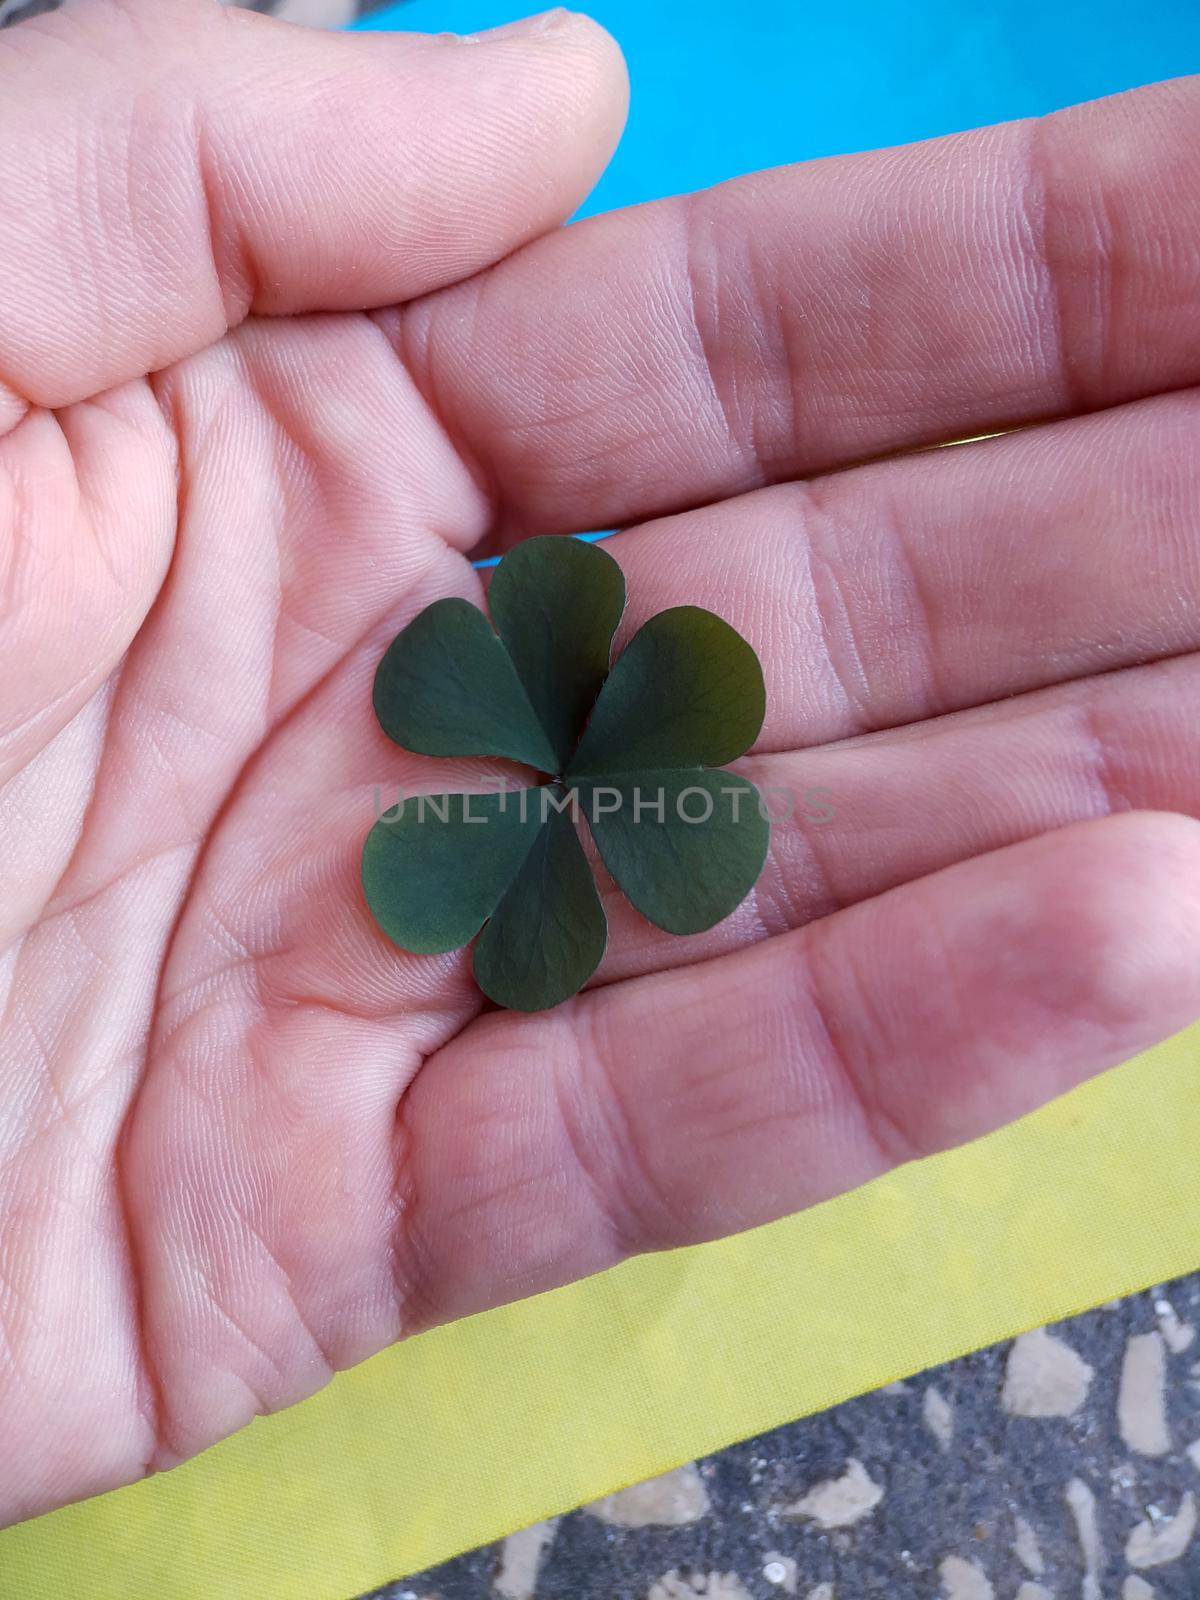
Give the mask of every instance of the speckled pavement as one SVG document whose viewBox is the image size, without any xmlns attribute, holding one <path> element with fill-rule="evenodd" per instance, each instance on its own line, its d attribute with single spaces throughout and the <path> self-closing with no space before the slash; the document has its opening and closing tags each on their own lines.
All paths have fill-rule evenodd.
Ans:
<svg viewBox="0 0 1200 1600">
<path fill-rule="evenodd" d="M 972 1356 L 783 1428 L 378 1592 L 374 1600 L 762 1600 L 785 1596 L 818 1600 L 1194 1600 L 1200 1589 L 1200 1274 Z"/>
</svg>

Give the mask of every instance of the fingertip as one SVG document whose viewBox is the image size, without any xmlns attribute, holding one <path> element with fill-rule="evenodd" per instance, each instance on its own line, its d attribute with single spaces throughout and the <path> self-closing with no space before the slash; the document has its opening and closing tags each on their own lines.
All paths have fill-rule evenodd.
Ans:
<svg viewBox="0 0 1200 1600">
<path fill-rule="evenodd" d="M 567 213 L 585 197 L 609 161 L 624 131 L 629 106 L 629 77 L 623 53 L 613 34 L 585 13 L 556 8 L 456 41 L 464 46 L 485 45 L 492 62 L 502 50 L 522 65 L 519 70 L 547 95 L 565 125 L 559 130 L 560 150 L 573 139 L 578 151 L 575 204 L 559 207 Z"/>
<path fill-rule="evenodd" d="M 607 30 L 581 13 L 559 10 L 528 18 L 478 36 L 360 35 L 349 39 L 368 73 L 386 59 L 391 79 L 413 137 L 409 148 L 438 179 L 426 189 L 427 211 L 438 218 L 439 255 L 444 265 L 448 238 L 459 235 L 453 252 L 463 259 L 441 274 L 442 284 L 471 274 L 569 218 L 592 189 L 609 162 L 624 129 L 628 106 L 628 78 L 621 50 Z M 422 285 L 420 290 L 442 286 L 435 281 Z"/>
<path fill-rule="evenodd" d="M 1200 1017 L 1200 824 L 1184 815 L 1123 813 L 1063 828 L 958 864 L 817 924 L 824 1014 L 840 1019 L 835 1030 L 844 1058 L 853 1062 L 861 1098 L 887 1132 L 901 1129 L 911 1148 L 927 1154 L 972 1139 L 1018 1117 L 1183 1030 Z"/>
<path fill-rule="evenodd" d="M 575 13 L 552 14 L 485 46 L 407 33 L 328 33 L 196 0 L 116 0 L 64 12 L 31 40 L 22 91 L 0 101 L 0 191 L 18 195 L 19 224 L 6 244 L 4 325 L 0 333 L 0 430 L 20 419 L 23 401 L 58 408 L 169 364 L 212 343 L 249 311 L 265 315 L 361 310 L 401 303 L 472 276 L 568 218 L 601 175 L 623 127 L 627 87 L 619 50 L 602 28 Z M 38 107 L 47 96 L 63 104 L 50 130 Z M 78 148 L 90 153 L 83 179 L 71 164 Z M 100 223 L 103 250 L 88 245 Z"/>
<path fill-rule="evenodd" d="M 606 166 L 622 137 L 628 117 L 631 87 L 627 63 L 618 40 L 604 27 L 585 13 L 565 12 L 570 28 L 589 64 L 595 85 L 593 98 L 594 132 L 597 150 L 604 150 L 602 166 Z"/>
<path fill-rule="evenodd" d="M 1193 1023 L 1200 1015 L 1200 821 L 1178 813 L 1128 812 L 1062 830 L 1037 841 L 1042 857 L 1033 881 L 1040 911 L 1030 935 L 1046 954 L 1047 968 L 1058 966 L 1058 985 L 1082 1018 L 1112 1038 L 1119 1051 L 1130 1054 Z"/>
<path fill-rule="evenodd" d="M 1131 855 L 1135 861 L 1149 855 L 1165 867 L 1190 865 L 1195 866 L 1200 859 L 1200 820 L 1182 813 L 1147 810 L 1135 810 L 1113 814 L 1097 825 L 1118 853 Z M 1200 881 L 1193 885 L 1200 894 Z"/>
</svg>

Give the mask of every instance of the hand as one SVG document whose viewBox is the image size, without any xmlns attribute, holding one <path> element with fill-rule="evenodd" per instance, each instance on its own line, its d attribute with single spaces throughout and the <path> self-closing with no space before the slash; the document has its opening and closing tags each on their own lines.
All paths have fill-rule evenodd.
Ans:
<svg viewBox="0 0 1200 1600">
<path fill-rule="evenodd" d="M 1200 1003 L 1200 397 L 1200 84 L 1168 86 L 1052 119 L 767 175 L 553 234 L 487 266 L 570 213 L 609 153 L 624 107 L 620 62 L 599 30 L 565 17 L 487 42 L 325 38 L 185 0 L 96 0 L 0 40 L 0 555 L 0 829 L 6 870 L 0 912 L 0 1460 L 0 1517 L 17 1518 L 178 1461 L 411 1330 L 598 1271 L 630 1252 L 675 1246 L 766 1221 L 997 1125 L 1192 1021 Z M 633 627 L 674 602 L 709 605 L 752 639 L 768 671 L 768 723 L 744 769 L 762 786 L 829 796 L 778 826 L 760 889 L 726 924 L 689 941 L 660 936 L 610 893 L 610 952 L 593 990 L 545 1016 L 482 1014 L 466 957 L 407 958 L 382 939 L 362 905 L 356 867 L 376 788 L 462 788 L 487 767 L 409 757 L 382 738 L 369 708 L 372 671 L 394 632 L 438 595 L 483 596 L 467 555 L 526 534 L 639 523 L 607 546 L 627 570 Z M 912 448 L 1050 417 L 1051 426 L 924 455 Z"/>
</svg>

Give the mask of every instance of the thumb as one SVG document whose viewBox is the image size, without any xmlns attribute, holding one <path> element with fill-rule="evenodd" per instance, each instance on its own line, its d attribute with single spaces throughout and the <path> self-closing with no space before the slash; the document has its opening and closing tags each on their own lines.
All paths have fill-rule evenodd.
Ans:
<svg viewBox="0 0 1200 1600">
<path fill-rule="evenodd" d="M 203 0 L 97 0 L 7 32 L 0 41 L 0 192 L 5 198 L 0 252 L 5 311 L 0 326 L 0 434 L 31 405 L 58 407 L 194 353 L 252 311 L 267 314 L 374 307 L 412 297 L 477 271 L 569 214 L 592 186 L 619 136 L 627 96 L 619 52 L 606 34 L 585 19 L 560 11 L 467 41 L 448 37 L 321 34 Z"/>
</svg>

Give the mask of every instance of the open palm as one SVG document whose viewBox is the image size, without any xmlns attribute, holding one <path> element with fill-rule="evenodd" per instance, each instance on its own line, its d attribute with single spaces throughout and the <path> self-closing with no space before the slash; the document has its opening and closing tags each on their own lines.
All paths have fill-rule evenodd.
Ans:
<svg viewBox="0 0 1200 1600">
<path fill-rule="evenodd" d="M 182 1459 L 407 1332 L 597 1271 L 631 1252 L 692 1242 L 774 1218 L 1013 1117 L 1200 1015 L 1200 393 L 1200 141 L 1200 84 L 1167 86 L 1042 122 L 775 173 L 535 239 L 572 210 L 611 150 L 624 108 L 621 65 L 599 30 L 564 16 L 484 42 L 326 39 L 193 0 L 95 1 L 16 29 L 0 43 L 0 839 L 0 1520 L 20 1517 Z M 410 757 L 384 740 L 369 709 L 372 671 L 394 632 L 438 596 L 484 597 L 469 557 L 524 536 L 611 526 L 632 599 L 618 647 L 648 615 L 681 601 L 715 609 L 753 642 L 767 670 L 768 718 L 746 774 L 799 797 L 752 899 L 709 934 L 670 940 L 605 889 L 610 951 L 590 991 L 544 1016 L 484 1013 L 465 955 L 405 957 L 371 923 L 356 870 L 378 790 L 470 788 L 488 765 Z M 1048 417 L 1052 425 L 946 451 L 914 448 Z"/>
</svg>

